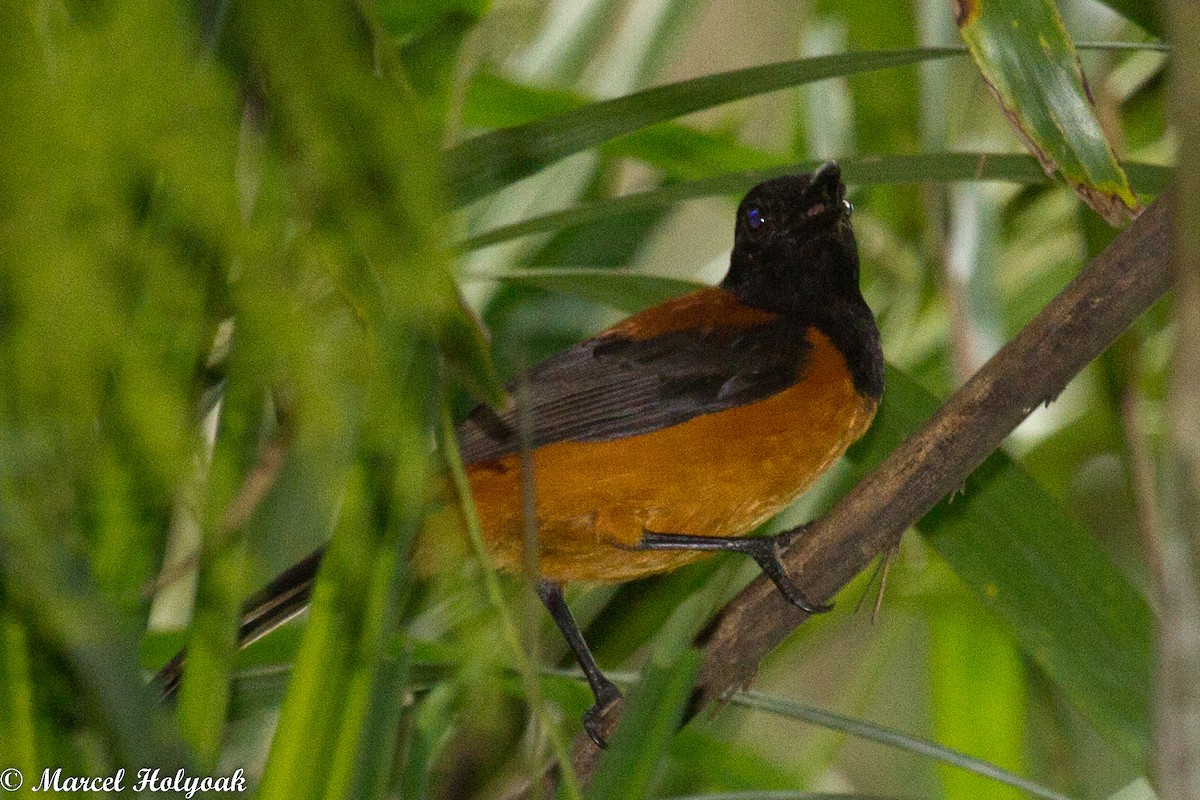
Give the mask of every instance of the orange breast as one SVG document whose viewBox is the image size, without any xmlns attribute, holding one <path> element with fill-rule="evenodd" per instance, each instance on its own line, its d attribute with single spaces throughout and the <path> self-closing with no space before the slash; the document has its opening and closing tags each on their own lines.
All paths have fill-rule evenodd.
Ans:
<svg viewBox="0 0 1200 800">
<path fill-rule="evenodd" d="M 532 454 L 542 575 L 553 581 L 624 581 L 676 568 L 704 555 L 691 552 L 642 552 L 635 549 L 644 532 L 740 537 L 796 499 L 869 427 L 877 403 L 856 393 L 843 357 L 823 333 L 809 330 L 810 350 L 802 380 L 778 394 L 750 404 L 694 418 L 681 424 L 638 436 L 602 442 L 564 442 L 541 447 Z M 523 543 L 519 455 L 470 465 L 467 472 L 488 545 L 501 569 L 521 570 Z"/>
</svg>

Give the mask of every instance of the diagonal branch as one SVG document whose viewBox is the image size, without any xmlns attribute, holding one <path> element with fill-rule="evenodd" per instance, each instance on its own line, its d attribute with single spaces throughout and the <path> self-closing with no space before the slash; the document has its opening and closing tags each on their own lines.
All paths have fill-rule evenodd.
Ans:
<svg viewBox="0 0 1200 800">
<path fill-rule="evenodd" d="M 918 430 L 826 514 L 789 551 L 784 560 L 790 574 L 802 576 L 801 589 L 816 600 L 827 600 L 943 498 L 962 486 L 968 476 L 1034 408 L 1057 397 L 1072 378 L 1101 353 L 1169 287 L 1171 275 L 1168 256 L 1168 198 L 1162 198 L 1146 211 L 958 391 Z M 769 582 L 759 578 L 725 606 L 708 629 L 703 644 L 706 658 L 698 679 L 699 707 L 751 679 L 760 659 L 807 617 L 779 598 Z"/>
<path fill-rule="evenodd" d="M 917 431 L 800 538 L 784 556 L 785 566 L 807 596 L 820 602 L 831 597 L 946 495 L 962 486 L 967 477 L 1034 408 L 1057 397 L 1068 382 L 1136 320 L 1170 286 L 1169 231 L 1170 198 L 1165 195 L 1153 204 L 1103 252 L 1090 262 L 1051 303 L 962 387 Z M 690 713 L 695 713 L 724 694 L 750 683 L 762 658 L 808 617 L 782 599 L 771 583 L 760 576 L 720 611 L 697 643 L 705 652 Z M 585 780 L 596 757 L 585 736 L 574 748 L 576 772 Z M 616 713 L 605 724 L 615 728 Z"/>
</svg>

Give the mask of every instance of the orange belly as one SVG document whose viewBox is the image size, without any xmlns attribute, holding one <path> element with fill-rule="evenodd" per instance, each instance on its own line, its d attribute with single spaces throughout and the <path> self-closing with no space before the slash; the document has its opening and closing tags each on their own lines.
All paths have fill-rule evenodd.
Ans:
<svg viewBox="0 0 1200 800">
<path fill-rule="evenodd" d="M 694 418 L 684 423 L 634 437 L 602 442 L 563 442 L 538 448 L 533 455 L 541 574 L 549 580 L 619 582 L 674 569 L 705 555 L 687 551 L 636 551 L 643 532 L 720 536 L 742 536 L 796 499 L 867 429 L 876 410 L 877 401 L 857 395 L 841 354 L 822 333 L 813 330 L 803 379 L 784 391 L 754 403 Z M 524 532 L 520 483 L 520 455 L 469 465 L 468 475 L 489 549 L 501 570 L 521 570 Z"/>
</svg>

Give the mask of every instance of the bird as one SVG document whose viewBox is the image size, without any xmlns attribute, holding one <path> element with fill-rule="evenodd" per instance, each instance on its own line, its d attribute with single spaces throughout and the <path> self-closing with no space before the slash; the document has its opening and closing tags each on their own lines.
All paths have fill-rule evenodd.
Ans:
<svg viewBox="0 0 1200 800">
<path fill-rule="evenodd" d="M 721 283 L 662 301 L 533 366 L 513 383 L 506 407 L 477 406 L 456 426 L 457 441 L 489 555 L 501 571 L 525 572 L 525 516 L 522 494 L 522 459 L 531 460 L 538 554 L 536 592 L 572 650 L 595 699 L 582 720 L 589 737 L 603 747 L 602 717 L 622 695 L 596 662 L 565 600 L 564 584 L 624 582 L 673 570 L 717 551 L 751 556 L 788 602 L 812 614 L 831 608 L 809 600 L 787 574 L 779 556 L 797 531 L 768 536 L 746 536 L 805 492 L 870 427 L 884 391 L 884 363 L 876 321 L 860 290 L 859 260 L 840 166 L 829 160 L 811 172 L 770 178 L 749 190 L 737 209 L 729 268 Z M 246 601 L 238 638 L 244 647 L 305 609 L 323 553 L 319 549 Z M 176 692 L 186 656 L 181 651 L 156 676 L 164 698 Z"/>
</svg>

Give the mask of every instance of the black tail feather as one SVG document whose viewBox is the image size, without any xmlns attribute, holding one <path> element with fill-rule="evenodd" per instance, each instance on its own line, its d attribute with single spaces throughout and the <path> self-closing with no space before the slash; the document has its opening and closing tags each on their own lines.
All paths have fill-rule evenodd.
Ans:
<svg viewBox="0 0 1200 800">
<path fill-rule="evenodd" d="M 241 623 L 238 632 L 238 648 L 245 647 L 300 614 L 308 605 L 318 569 L 325 551 L 322 547 L 279 575 L 244 604 Z M 159 670 L 155 679 L 164 701 L 172 699 L 177 692 L 181 681 L 187 653 L 182 650 Z"/>
</svg>

